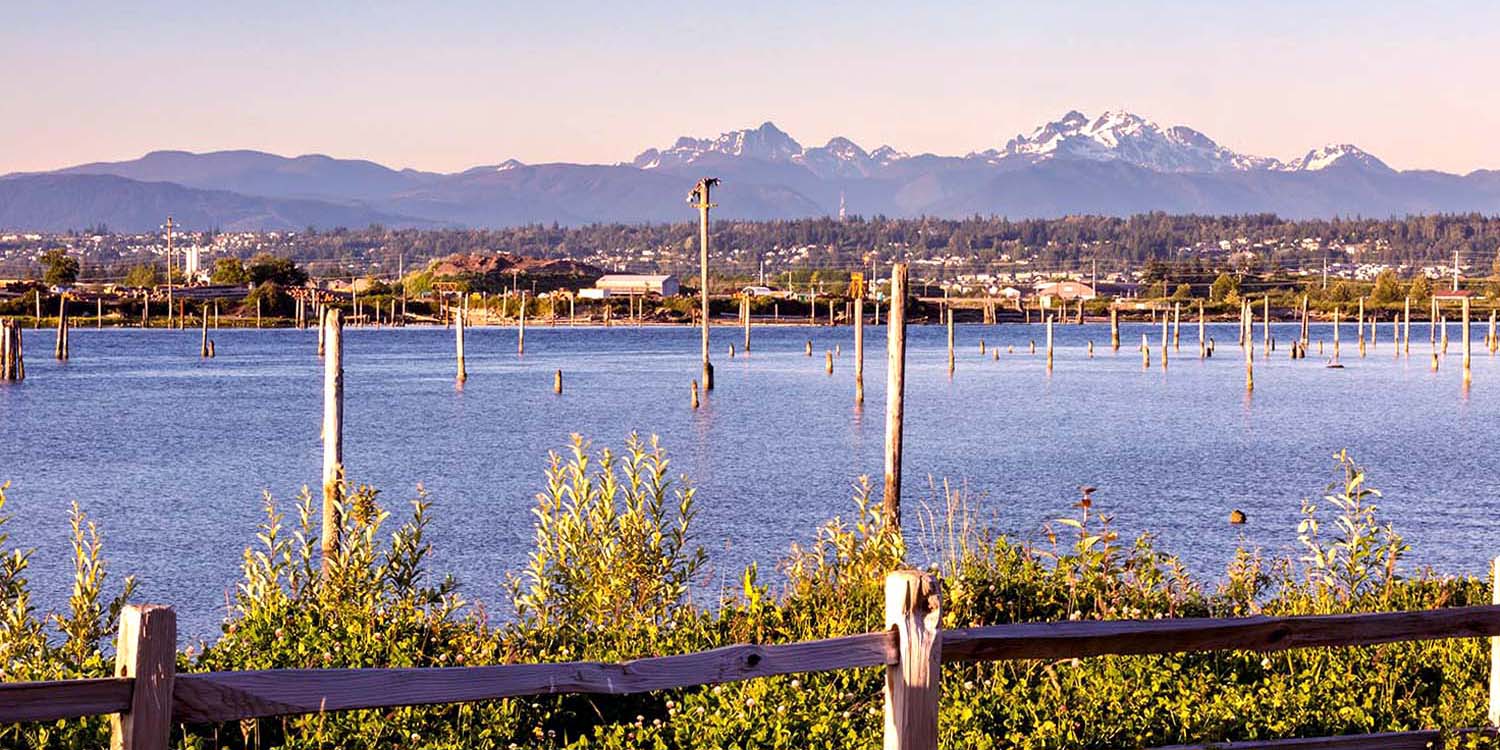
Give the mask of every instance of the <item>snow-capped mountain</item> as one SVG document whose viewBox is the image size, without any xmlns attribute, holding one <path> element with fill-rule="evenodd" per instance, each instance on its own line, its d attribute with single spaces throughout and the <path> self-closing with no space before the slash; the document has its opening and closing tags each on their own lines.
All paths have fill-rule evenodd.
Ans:
<svg viewBox="0 0 1500 750">
<path fill-rule="evenodd" d="M 994 162 L 1016 159 L 1034 162 L 1056 159 L 1074 159 L 1094 161 L 1120 161 L 1154 171 L 1172 173 L 1238 171 L 1281 168 L 1276 159 L 1237 153 L 1220 145 L 1204 134 L 1186 126 L 1163 127 L 1148 119 L 1131 113 L 1108 111 L 1092 119 L 1077 111 L 1070 111 L 1060 119 L 1040 126 L 1027 135 L 1016 135 L 1001 150 L 992 150 L 973 155 Z"/>
<path fill-rule="evenodd" d="M 851 216 L 969 216 L 1050 217 L 1080 214 L 1123 216 L 1152 211 L 1207 214 L 1272 213 L 1287 217 L 1378 216 L 1440 212 L 1500 212 L 1500 172 L 1476 171 L 1465 176 L 1432 171 L 1399 172 L 1351 144 L 1327 145 L 1287 161 L 1235 152 L 1189 126 L 1165 126 L 1129 112 L 1115 111 L 1092 116 L 1072 111 L 995 147 L 961 156 L 907 153 L 884 144 L 871 152 L 847 137 L 833 137 L 822 146 L 805 146 L 770 122 L 712 137 L 680 137 L 670 148 L 645 150 L 631 162 L 610 165 L 565 163 L 524 164 L 514 159 L 448 174 L 395 170 L 370 162 L 311 155 L 292 159 L 258 152 L 157 152 L 133 161 L 86 164 L 49 173 L 0 176 L 0 228 L 66 229 L 104 223 L 117 228 L 155 228 L 166 213 L 186 216 L 192 205 L 205 207 L 194 224 L 241 228 L 361 225 L 376 222 L 399 226 L 502 226 L 535 222 L 651 222 L 689 220 L 682 198 L 702 176 L 720 177 L 718 218 L 757 220 L 837 215 L 845 203 Z"/>
<path fill-rule="evenodd" d="M 1303 156 L 1290 162 L 1286 166 L 1287 171 L 1317 171 L 1337 166 L 1356 166 L 1377 171 L 1387 172 L 1394 171 L 1379 159 L 1350 144 L 1330 144 L 1310 151 Z"/>
<path fill-rule="evenodd" d="M 632 161 L 633 166 L 643 169 L 670 168 L 691 165 L 713 156 L 745 158 L 774 162 L 785 161 L 802 154 L 804 147 L 768 120 L 757 128 L 727 132 L 714 139 L 700 139 L 682 136 L 667 150 L 647 149 Z"/>
</svg>

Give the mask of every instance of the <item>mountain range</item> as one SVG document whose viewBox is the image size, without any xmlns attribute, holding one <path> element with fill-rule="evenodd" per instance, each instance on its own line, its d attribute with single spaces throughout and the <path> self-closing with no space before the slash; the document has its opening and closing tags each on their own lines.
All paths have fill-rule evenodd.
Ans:
<svg viewBox="0 0 1500 750">
<path fill-rule="evenodd" d="M 561 163 L 525 164 L 513 159 L 453 173 L 396 170 L 374 162 L 309 155 L 292 158 L 248 150 L 201 153 L 157 151 L 131 161 L 90 163 L 42 173 L 17 173 L 0 177 L 0 228 L 57 231 L 103 224 L 118 231 L 153 230 L 168 213 L 188 227 L 234 230 L 345 226 L 494 227 L 531 223 L 674 222 L 694 217 L 684 198 L 700 176 L 720 177 L 717 218 L 763 220 L 837 215 L 842 205 L 850 215 L 1055 217 L 1072 214 L 1126 215 L 1151 211 L 1211 214 L 1270 212 L 1290 218 L 1399 215 L 1442 212 L 1500 212 L 1500 170 L 1480 170 L 1461 175 L 1425 170 L 1398 171 L 1352 144 L 1328 144 L 1287 160 L 1235 152 L 1189 126 L 1164 126 L 1129 112 L 1106 112 L 1092 118 L 1074 110 L 998 147 L 959 156 L 907 153 L 885 145 L 870 151 L 841 136 L 821 146 L 804 146 L 770 122 L 710 138 L 681 137 L 668 148 L 648 148 L 628 162 L 610 165 Z"/>
</svg>

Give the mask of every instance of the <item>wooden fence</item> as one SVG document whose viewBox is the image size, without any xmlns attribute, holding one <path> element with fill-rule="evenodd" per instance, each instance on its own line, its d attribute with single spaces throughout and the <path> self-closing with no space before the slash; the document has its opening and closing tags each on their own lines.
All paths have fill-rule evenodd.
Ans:
<svg viewBox="0 0 1500 750">
<path fill-rule="evenodd" d="M 114 749 L 159 750 L 167 748 L 172 724 L 218 722 L 329 711 L 453 703 L 561 693 L 622 694 L 682 688 L 778 675 L 881 666 L 886 667 L 884 746 L 889 749 L 931 750 L 937 747 L 941 663 L 959 661 L 1080 658 L 1112 654 L 1158 654 L 1229 650 L 1268 652 L 1296 648 L 1352 646 L 1465 637 L 1491 637 L 1492 653 L 1500 649 L 1500 605 L 1349 615 L 1032 623 L 940 630 L 941 596 L 939 581 L 925 573 L 898 570 L 885 580 L 885 631 L 781 645 L 734 645 L 703 652 L 612 663 L 582 662 L 441 668 L 375 669 L 296 669 L 175 674 L 176 628 L 174 611 L 164 606 L 131 606 L 122 614 L 117 651 L 117 678 L 0 684 L 0 723 L 59 720 L 111 714 Z M 1365 748 L 1431 748 L 1441 736 L 1436 730 L 1233 743 L 1233 747 L 1297 750 Z M 1497 705 L 1492 672 L 1490 723 L 1494 724 Z"/>
</svg>

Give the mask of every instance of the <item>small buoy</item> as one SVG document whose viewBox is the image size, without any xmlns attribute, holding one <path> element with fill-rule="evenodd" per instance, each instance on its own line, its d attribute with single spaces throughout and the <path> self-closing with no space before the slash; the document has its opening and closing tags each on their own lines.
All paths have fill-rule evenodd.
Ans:
<svg viewBox="0 0 1500 750">
<path fill-rule="evenodd" d="M 1245 523 L 1247 519 L 1246 514 L 1241 510 L 1235 509 L 1231 511 L 1229 518 L 1229 523 L 1233 525 L 1241 525 Z"/>
</svg>

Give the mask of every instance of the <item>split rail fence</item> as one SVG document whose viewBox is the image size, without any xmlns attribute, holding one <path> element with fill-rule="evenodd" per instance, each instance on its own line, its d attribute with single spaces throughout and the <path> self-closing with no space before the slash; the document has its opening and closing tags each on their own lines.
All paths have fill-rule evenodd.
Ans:
<svg viewBox="0 0 1500 750">
<path fill-rule="evenodd" d="M 110 714 L 114 749 L 165 750 L 174 724 L 212 723 L 320 712 L 466 702 L 562 693 L 622 694 L 675 689 L 780 675 L 885 666 L 884 747 L 893 750 L 931 750 L 937 747 L 941 664 L 945 662 L 1047 659 L 1237 650 L 1267 652 L 1298 648 L 1359 646 L 1395 642 L 1475 637 L 1491 638 L 1490 725 L 1495 724 L 1498 695 L 1494 662 L 1500 650 L 1500 589 L 1494 605 L 1383 613 L 1306 616 L 1029 623 L 940 630 L 941 596 L 939 580 L 926 573 L 898 570 L 885 580 L 885 631 L 780 645 L 733 645 L 703 652 L 612 663 L 582 662 L 441 668 L 365 669 L 290 669 L 176 674 L 176 615 L 170 607 L 132 604 L 121 616 L 115 678 L 0 684 L 0 723 L 52 721 Z M 1436 730 L 1217 744 L 1245 748 L 1406 748 L 1422 750 L 1433 747 L 1442 736 Z"/>
</svg>

